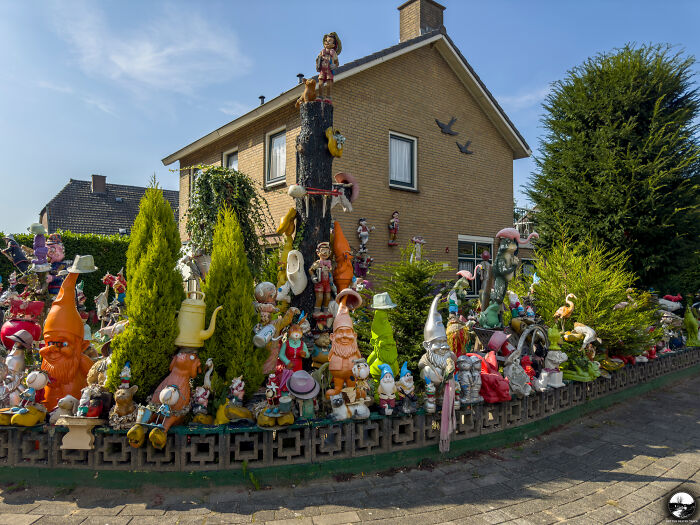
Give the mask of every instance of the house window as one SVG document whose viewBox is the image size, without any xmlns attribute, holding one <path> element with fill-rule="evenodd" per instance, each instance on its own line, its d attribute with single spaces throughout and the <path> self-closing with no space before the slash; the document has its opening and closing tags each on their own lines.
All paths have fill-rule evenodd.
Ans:
<svg viewBox="0 0 700 525">
<path fill-rule="evenodd" d="M 481 255 L 485 250 L 492 254 L 492 240 L 489 238 L 459 235 L 458 240 L 458 270 L 466 270 L 474 274 L 475 267 L 482 261 Z M 469 296 L 477 296 L 483 285 L 481 277 L 482 272 L 477 271 L 475 279 L 471 283 L 469 291 Z M 484 279 L 487 274 L 484 273 Z"/>
<path fill-rule="evenodd" d="M 390 178 L 389 183 L 391 187 L 416 190 L 417 188 L 416 149 L 417 139 L 409 136 L 396 133 L 390 133 L 390 146 L 389 150 L 390 156 L 389 162 L 390 166 Z"/>
<path fill-rule="evenodd" d="M 238 171 L 238 150 L 237 149 L 229 151 L 223 153 L 223 165 L 227 168 L 232 169 Z"/>
<path fill-rule="evenodd" d="M 284 128 L 273 131 L 267 135 L 267 152 L 265 180 L 266 186 L 285 182 L 286 178 L 286 133 Z"/>
</svg>

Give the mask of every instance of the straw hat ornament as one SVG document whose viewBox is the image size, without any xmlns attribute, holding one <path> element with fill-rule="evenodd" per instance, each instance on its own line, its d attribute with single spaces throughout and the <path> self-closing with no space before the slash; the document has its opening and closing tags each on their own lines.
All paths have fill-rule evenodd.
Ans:
<svg viewBox="0 0 700 525">
<path fill-rule="evenodd" d="M 91 273 L 98 270 L 94 263 L 94 259 L 92 255 L 77 255 L 74 260 L 72 265 L 66 270 L 59 272 L 59 275 L 66 275 L 70 273 L 80 274 L 85 273 Z"/>
<path fill-rule="evenodd" d="M 18 343 L 26 349 L 30 348 L 33 343 L 33 338 L 31 334 L 26 330 L 20 330 L 12 335 L 8 336 L 8 339 L 12 340 L 13 342 Z"/>
<path fill-rule="evenodd" d="M 376 294 L 373 297 L 373 302 L 371 308 L 378 310 L 383 310 L 396 308 L 397 306 L 392 300 L 387 291 L 382 293 Z"/>
</svg>

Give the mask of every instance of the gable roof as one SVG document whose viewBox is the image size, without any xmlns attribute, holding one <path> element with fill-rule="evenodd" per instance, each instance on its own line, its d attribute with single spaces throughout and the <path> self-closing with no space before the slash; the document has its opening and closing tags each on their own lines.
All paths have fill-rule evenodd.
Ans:
<svg viewBox="0 0 700 525">
<path fill-rule="evenodd" d="M 52 233 L 59 229 L 68 230 L 74 233 L 91 233 L 107 235 L 119 234 L 119 228 L 126 229 L 127 233 L 131 233 L 131 228 L 139 210 L 140 202 L 147 188 L 106 183 L 106 193 L 92 193 L 92 182 L 70 179 L 69 183 L 42 209 L 40 216 L 47 212 L 48 231 Z M 164 196 L 173 209 L 176 222 L 179 216 L 179 191 L 163 190 Z M 121 202 L 117 202 L 117 198 L 121 198 Z"/>
<path fill-rule="evenodd" d="M 528 144 L 493 96 L 447 34 L 444 26 L 414 38 L 345 64 L 335 70 L 334 79 L 337 84 L 345 78 L 386 61 L 424 46 L 434 44 L 440 53 L 504 138 L 514 152 L 514 159 L 529 157 L 532 152 Z M 304 89 L 302 83 L 296 86 L 247 113 L 162 159 L 163 165 L 168 165 L 201 148 L 273 112 L 297 99 Z"/>
</svg>

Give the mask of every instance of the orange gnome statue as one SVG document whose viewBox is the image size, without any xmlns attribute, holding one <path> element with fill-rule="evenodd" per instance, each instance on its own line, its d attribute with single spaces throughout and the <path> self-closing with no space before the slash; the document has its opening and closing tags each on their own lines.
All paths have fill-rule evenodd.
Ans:
<svg viewBox="0 0 700 525">
<path fill-rule="evenodd" d="M 349 244 L 342 230 L 338 221 L 335 220 L 333 230 L 333 249 L 336 265 L 333 274 L 333 278 L 337 288 L 338 293 L 345 289 L 350 287 L 353 276 L 352 256 Z"/>
<path fill-rule="evenodd" d="M 354 387 L 355 383 L 352 372 L 355 360 L 362 358 L 357 342 L 357 335 L 354 330 L 352 318 L 350 316 L 349 311 L 362 305 L 362 299 L 360 295 L 349 287 L 337 294 L 336 300 L 339 304 L 339 308 L 333 323 L 333 332 L 330 337 L 332 341 L 329 357 L 329 369 L 334 387 L 326 391 L 326 398 L 340 394 L 345 387 Z"/>
<path fill-rule="evenodd" d="M 42 358 L 41 370 L 48 374 L 50 380 L 45 388 L 44 405 L 49 412 L 55 409 L 59 400 L 64 397 L 70 395 L 78 399 L 81 397 L 81 390 L 87 385 L 86 376 L 93 364 L 92 360 L 82 352 L 89 346 L 89 341 L 84 340 L 84 325 L 76 307 L 75 290 L 78 273 L 70 272 L 62 284 L 60 290 L 50 309 L 44 325 L 43 334 L 45 345 L 39 352 Z"/>
</svg>

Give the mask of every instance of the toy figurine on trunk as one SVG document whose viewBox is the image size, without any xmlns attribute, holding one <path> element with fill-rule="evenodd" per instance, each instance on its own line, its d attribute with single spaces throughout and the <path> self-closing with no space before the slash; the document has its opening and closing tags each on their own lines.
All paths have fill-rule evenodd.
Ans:
<svg viewBox="0 0 700 525">
<path fill-rule="evenodd" d="M 333 32 L 324 35 L 323 40 L 323 48 L 316 58 L 316 71 L 319 72 L 318 81 L 318 88 L 319 96 L 324 102 L 331 103 L 332 97 L 331 98 L 334 79 L 334 71 L 339 65 L 338 55 L 342 52 L 342 45 L 337 33 Z"/>
<path fill-rule="evenodd" d="M 389 236 L 388 246 L 394 246 L 398 245 L 397 237 L 399 228 L 399 211 L 394 211 L 390 220 L 388 224 Z"/>
<path fill-rule="evenodd" d="M 320 242 L 317 246 L 317 254 L 319 259 L 314 262 L 309 269 L 309 273 L 313 284 L 316 299 L 313 313 L 314 317 L 319 317 L 325 314 L 331 299 L 331 291 L 336 292 L 336 288 L 333 279 L 333 264 L 330 259 L 331 253 L 330 243 L 326 242 Z"/>
</svg>

